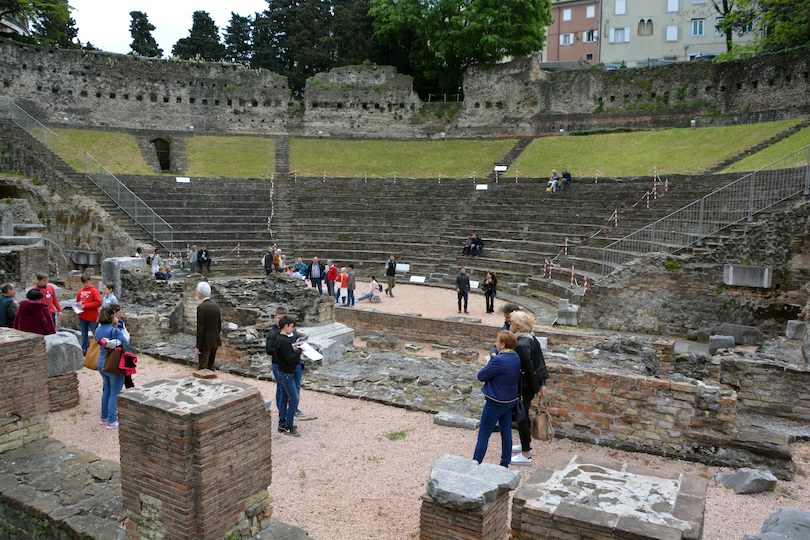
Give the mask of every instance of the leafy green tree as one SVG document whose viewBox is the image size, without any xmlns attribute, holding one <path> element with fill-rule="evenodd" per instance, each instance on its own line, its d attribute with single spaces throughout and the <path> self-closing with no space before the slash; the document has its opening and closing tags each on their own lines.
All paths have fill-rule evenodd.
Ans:
<svg viewBox="0 0 810 540">
<path fill-rule="evenodd" d="M 253 39 L 255 53 L 251 61 L 251 66 L 265 68 L 287 77 L 290 88 L 298 95 L 302 92 L 306 79 L 316 73 L 325 71 L 335 66 L 334 57 L 334 39 L 332 35 L 332 24 L 331 3 L 325 0 L 268 0 L 268 9 L 255 17 Z"/>
<path fill-rule="evenodd" d="M 765 30 L 765 36 L 762 41 L 762 50 L 768 52 L 776 52 L 801 46 L 810 43 L 810 0 L 760 0 L 759 4 L 762 10 L 761 19 L 761 25 Z"/>
<path fill-rule="evenodd" d="M 189 37 L 180 39 L 172 48 L 172 55 L 185 59 L 191 59 L 198 56 L 208 61 L 222 61 L 225 55 L 225 46 L 220 42 L 219 29 L 206 11 L 195 11 L 193 15 L 193 22 Z"/>
<path fill-rule="evenodd" d="M 44 7 L 34 18 L 33 32 L 36 42 L 42 45 L 53 46 L 65 49 L 78 49 L 82 46 L 77 37 L 78 33 L 76 22 L 70 15 L 70 7 L 66 1 L 57 0 Z"/>
<path fill-rule="evenodd" d="M 132 52 L 140 56 L 153 57 L 161 57 L 163 53 L 162 49 L 158 47 L 158 45 L 151 33 L 156 27 L 148 22 L 147 15 L 140 11 L 132 11 L 129 13 L 131 18 L 130 31 L 132 39 L 131 48 Z"/>
<path fill-rule="evenodd" d="M 498 62 L 506 57 L 525 55 L 543 48 L 546 38 L 546 27 L 552 23 L 551 0 L 395 0 L 370 0 L 370 15 L 374 21 L 375 33 L 383 47 L 392 45 L 410 49 L 409 59 L 412 66 L 411 73 L 423 90 L 431 85 L 434 91 L 454 93 L 461 87 L 464 71 L 470 64 Z"/>
<path fill-rule="evenodd" d="M 69 5 L 63 0 L 35 0 L 31 1 L 15 0 L 0 0 L 0 18 L 10 18 L 30 21 L 40 17 L 47 12 L 64 20 L 69 17 Z"/>
<path fill-rule="evenodd" d="M 334 0 L 333 29 L 334 55 L 336 66 L 357 65 L 367 61 L 374 63 L 387 63 L 379 44 L 374 34 L 373 21 L 369 14 L 369 0 Z"/>
<path fill-rule="evenodd" d="M 250 16 L 244 17 L 232 12 L 230 22 L 225 32 L 225 36 L 224 40 L 226 49 L 225 55 L 225 59 L 231 62 L 248 65 L 253 54 L 252 33 L 253 20 Z"/>
</svg>

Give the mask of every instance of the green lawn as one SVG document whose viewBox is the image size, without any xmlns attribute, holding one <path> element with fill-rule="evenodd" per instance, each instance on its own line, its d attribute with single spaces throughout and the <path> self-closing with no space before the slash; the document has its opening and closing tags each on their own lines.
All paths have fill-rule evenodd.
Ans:
<svg viewBox="0 0 810 540">
<path fill-rule="evenodd" d="M 799 120 L 777 122 L 737 126 L 624 133 L 586 136 L 543 137 L 534 141 L 510 168 L 510 175 L 518 171 L 520 176 L 535 177 L 547 177 L 553 168 L 559 170 L 566 169 L 576 176 L 594 176 L 597 172 L 601 176 L 631 176 L 652 174 L 656 167 L 660 174 L 674 173 L 691 174 L 701 173 L 728 158 L 767 139 L 796 124 Z"/>
<path fill-rule="evenodd" d="M 779 159 L 801 148 L 810 144 L 810 128 L 805 128 L 797 133 L 751 156 L 749 156 L 727 168 L 722 172 L 754 171 L 766 166 Z"/>
<path fill-rule="evenodd" d="M 275 139 L 259 137 L 241 137 L 195 136 L 188 139 L 186 150 L 189 168 L 185 174 L 189 176 L 235 177 L 269 177 L 275 169 Z"/>
<path fill-rule="evenodd" d="M 478 179 L 486 176 L 492 169 L 495 162 L 503 158 L 516 142 L 515 138 L 491 141 L 472 140 L 424 141 L 348 141 L 317 139 L 290 139 L 290 171 L 297 171 L 298 175 L 317 176 L 325 172 L 330 176 L 348 176 L 359 177 L 364 175 L 386 177 L 408 177 L 415 178 L 444 176 L 449 177 L 468 177 L 474 174 Z"/>
<path fill-rule="evenodd" d="M 110 132 L 64 129 L 55 129 L 60 141 L 59 156 L 80 173 L 85 171 L 84 152 L 88 153 L 113 174 L 155 174 L 152 170 L 148 167 L 134 138 L 130 135 Z"/>
</svg>

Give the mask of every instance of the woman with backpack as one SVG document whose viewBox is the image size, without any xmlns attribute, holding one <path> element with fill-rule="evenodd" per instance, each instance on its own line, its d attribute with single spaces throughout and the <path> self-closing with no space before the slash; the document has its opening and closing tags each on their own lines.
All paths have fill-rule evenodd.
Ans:
<svg viewBox="0 0 810 540">
<path fill-rule="evenodd" d="M 530 411 L 532 401 L 536 395 L 545 396 L 547 392 L 546 382 L 549 377 L 540 345 L 532 333 L 535 322 L 534 314 L 524 311 L 514 311 L 510 317 L 510 329 L 518 338 L 515 350 L 520 359 L 521 369 L 521 395 L 526 411 Z M 512 453 L 519 453 L 511 459 L 511 464 L 531 466 L 531 420 L 528 413 L 524 419 L 518 423 L 518 431 L 521 444 L 512 447 Z"/>
<path fill-rule="evenodd" d="M 370 285 L 369 292 L 365 293 L 355 300 L 359 302 L 366 298 L 374 296 L 379 296 L 382 289 L 381 285 L 379 285 L 374 276 L 370 276 L 371 281 Z"/>
</svg>

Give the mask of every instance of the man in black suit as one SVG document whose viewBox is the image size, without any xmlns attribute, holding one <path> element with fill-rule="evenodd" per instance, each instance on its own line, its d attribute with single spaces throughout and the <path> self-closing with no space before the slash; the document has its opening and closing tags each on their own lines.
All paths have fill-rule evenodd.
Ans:
<svg viewBox="0 0 810 540">
<path fill-rule="evenodd" d="M 201 274 L 203 270 L 203 265 L 206 264 L 206 268 L 209 273 L 210 269 L 211 260 L 209 252 L 205 243 L 198 251 L 198 255 L 197 260 L 200 270 Z"/>
<path fill-rule="evenodd" d="M 215 369 L 214 363 L 216 356 L 217 349 L 221 344 L 220 336 L 222 323 L 219 306 L 210 299 L 211 291 L 210 285 L 205 282 L 200 282 L 197 287 L 197 296 L 201 302 L 197 308 L 197 327 L 195 352 L 199 358 L 199 369 Z"/>
<path fill-rule="evenodd" d="M 466 274 L 466 269 L 462 266 L 459 273 L 456 278 L 456 289 L 458 297 L 458 313 L 462 313 L 462 299 L 463 301 L 464 313 L 468 313 L 468 297 L 471 287 L 469 275 Z"/>
</svg>

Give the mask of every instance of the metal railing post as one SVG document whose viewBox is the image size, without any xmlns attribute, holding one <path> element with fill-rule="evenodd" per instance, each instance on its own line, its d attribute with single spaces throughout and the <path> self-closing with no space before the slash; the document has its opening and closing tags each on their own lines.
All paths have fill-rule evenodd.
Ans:
<svg viewBox="0 0 810 540">
<path fill-rule="evenodd" d="M 702 246 L 702 232 L 704 216 L 704 210 L 705 196 L 700 201 L 699 221 L 698 223 L 697 246 L 700 247 Z"/>
<path fill-rule="evenodd" d="M 749 202 L 747 221 L 752 223 L 753 219 L 753 215 L 754 195 L 756 172 L 754 171 L 751 175 L 750 187 Z"/>
<path fill-rule="evenodd" d="M 803 192 L 803 196 L 807 196 L 810 195 L 810 147 L 808 147 L 808 157 L 806 169 L 805 180 L 805 184 Z"/>
<path fill-rule="evenodd" d="M 655 223 L 654 221 L 651 225 L 650 240 L 650 252 L 655 252 L 654 244 L 655 240 Z"/>
</svg>

